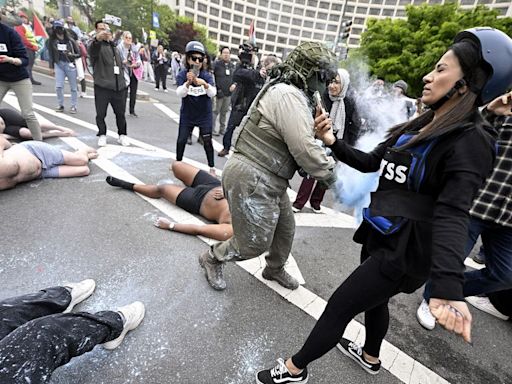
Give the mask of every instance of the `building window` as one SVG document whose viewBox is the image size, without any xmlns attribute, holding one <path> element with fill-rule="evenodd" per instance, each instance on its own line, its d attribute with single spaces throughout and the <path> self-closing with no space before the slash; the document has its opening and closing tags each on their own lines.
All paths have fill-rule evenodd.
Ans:
<svg viewBox="0 0 512 384">
<path fill-rule="evenodd" d="M 306 17 L 315 18 L 315 11 L 310 10 L 306 10 L 306 14 L 305 12 Z"/>
<path fill-rule="evenodd" d="M 276 13 L 270 13 L 269 18 L 270 20 L 275 21 L 277 22 L 279 19 L 279 15 Z"/>
<path fill-rule="evenodd" d="M 396 0 L 385 0 L 385 5 L 394 5 L 396 4 Z"/>
<path fill-rule="evenodd" d="M 230 41 L 228 36 L 223 34 L 221 34 L 220 37 L 220 41 L 225 42 L 226 42 L 226 43 Z"/>
<path fill-rule="evenodd" d="M 395 16 L 398 17 L 405 17 L 405 10 L 401 9 L 399 9 L 398 11 L 397 9 Z"/>
<path fill-rule="evenodd" d="M 267 28 L 267 32 L 268 31 L 276 32 L 277 30 L 277 25 L 273 24 L 268 24 Z"/>
<path fill-rule="evenodd" d="M 387 17 L 391 17 L 393 14 L 393 9 L 383 9 L 382 15 Z M 419 0 L 422 1 L 424 0 Z"/>
<path fill-rule="evenodd" d="M 294 36 L 299 36 L 300 31 L 298 30 L 300 29 L 293 28 L 290 30 L 290 34 Z"/>
<path fill-rule="evenodd" d="M 279 29 L 279 33 L 286 34 L 290 33 L 289 32 L 289 31 L 288 27 L 284 26 L 280 26 Z"/>
<path fill-rule="evenodd" d="M 274 34 L 267 34 L 266 40 L 269 41 L 275 42 L 276 40 L 276 35 Z"/>
<path fill-rule="evenodd" d="M 218 28 L 218 21 L 214 20 L 215 19 L 210 19 L 209 22 L 209 26 L 213 28 Z"/>
<path fill-rule="evenodd" d="M 220 0 L 211 0 L 210 2 L 214 4 L 219 4 Z M 177 6 L 179 3 L 179 1 L 177 1 Z"/>
<path fill-rule="evenodd" d="M 301 19 L 293 18 L 292 20 L 292 24 L 297 26 L 301 26 L 302 24 L 302 23 Z"/>
<path fill-rule="evenodd" d="M 280 9 L 280 3 L 276 2 L 277 1 L 272 1 L 270 7 L 271 9 L 279 11 Z"/>
<path fill-rule="evenodd" d="M 233 26 L 232 29 L 232 33 L 237 35 L 241 35 L 242 31 L 243 30 L 239 27 Z"/>
<path fill-rule="evenodd" d="M 313 35 L 313 39 L 319 41 L 323 40 L 324 36 L 322 33 L 314 33 Z"/>
<path fill-rule="evenodd" d="M 326 28 L 326 24 L 322 22 L 317 22 L 315 25 L 315 29 L 318 30 L 325 30 Z"/>
<path fill-rule="evenodd" d="M 330 14 L 329 17 L 329 21 L 338 21 L 340 19 L 340 15 L 336 14 Z"/>
<path fill-rule="evenodd" d="M 332 32 L 336 32 L 337 30 L 337 25 L 331 24 L 329 24 L 327 28 L 327 31 Z"/>
<path fill-rule="evenodd" d="M 193 8 L 195 7 L 195 1 L 193 0 L 186 0 L 185 5 L 186 7 Z"/>
<path fill-rule="evenodd" d="M 312 34 L 310 31 L 303 30 L 301 33 L 301 36 L 306 39 L 310 39 Z"/>
<path fill-rule="evenodd" d="M 315 7 L 315 9 L 318 5 L 318 1 L 316 0 L 308 0 L 307 3 L 308 6 Z"/>
<path fill-rule="evenodd" d="M 296 39 L 289 39 L 289 40 L 288 44 L 293 46 L 297 46 L 299 43 L 300 42 Z"/>
<path fill-rule="evenodd" d="M 369 14 L 372 15 L 379 15 L 380 13 L 380 9 L 374 8 L 370 8 Z"/>
<path fill-rule="evenodd" d="M 383 0 L 371 0 L 371 4 L 382 4 L 383 2 Z"/>
<path fill-rule="evenodd" d="M 319 8 L 322 9 L 329 9 L 329 2 L 321 1 L 320 0 Z"/>
<path fill-rule="evenodd" d="M 317 17 L 317 19 L 320 19 L 325 21 L 328 18 L 327 13 L 322 12 L 318 12 Z"/>
<path fill-rule="evenodd" d="M 305 4 L 305 0 L 296 0 L 294 3 L 298 5 L 303 5 Z"/>
<path fill-rule="evenodd" d="M 260 32 L 256 32 L 256 38 L 262 40 L 264 40 L 264 33 Z"/>
<path fill-rule="evenodd" d="M 236 23 L 241 24 L 243 23 L 243 20 L 242 16 L 236 15 L 234 15 L 233 21 Z"/>
<path fill-rule="evenodd" d="M 441 4 L 442 2 L 442 0 L 430 0 L 429 3 L 432 4 Z M 480 3 L 486 4 L 486 2 L 484 1 L 480 1 Z"/>
<path fill-rule="evenodd" d="M 208 34 L 210 39 L 215 40 L 217 40 L 218 36 L 219 35 L 215 32 L 213 32 L 209 31 Z"/>
<path fill-rule="evenodd" d="M 341 11 L 342 9 L 342 4 L 338 3 L 332 3 L 331 9 L 334 11 Z"/>
<path fill-rule="evenodd" d="M 268 7 L 268 0 L 260 0 L 259 2 L 260 6 L 264 7 Z"/>
<path fill-rule="evenodd" d="M 230 30 L 230 24 L 226 23 L 222 22 L 224 23 L 221 23 L 221 30 L 224 31 L 229 32 Z"/>
<path fill-rule="evenodd" d="M 304 9 L 300 7 L 295 7 L 293 13 L 296 15 L 300 15 L 301 17 L 304 13 Z"/>
<path fill-rule="evenodd" d="M 303 26 L 306 28 L 313 28 L 313 22 L 308 20 L 304 20 Z"/>
<path fill-rule="evenodd" d="M 222 14 L 222 19 L 226 20 L 230 20 L 231 18 L 231 14 L 230 12 L 222 11 L 221 16 Z"/>
<path fill-rule="evenodd" d="M 411 0 L 399 0 L 399 5 L 407 5 L 411 3 Z"/>
<path fill-rule="evenodd" d="M 222 0 L 222 4 L 224 8 L 228 8 L 231 9 L 232 7 L 232 1 L 230 0 Z"/>
<path fill-rule="evenodd" d="M 367 10 L 367 8 L 363 7 L 357 7 L 356 10 L 356 14 L 366 14 Z"/>
<path fill-rule="evenodd" d="M 185 12 L 185 17 L 189 18 L 193 20 L 194 20 L 194 14 L 190 12 L 186 11 Z"/>
<path fill-rule="evenodd" d="M 260 17 L 264 19 L 268 18 L 267 17 L 267 11 L 262 10 L 258 10 L 258 14 L 257 12 L 258 17 Z"/>
<path fill-rule="evenodd" d="M 243 4 L 239 3 L 235 3 L 235 10 L 239 12 L 242 12 L 243 14 L 244 8 Z"/>
<path fill-rule="evenodd" d="M 266 29 L 265 21 L 259 20 L 257 20 L 255 24 L 256 28 L 264 30 Z"/>
<path fill-rule="evenodd" d="M 285 24 L 289 24 L 291 19 L 289 18 L 291 17 L 281 15 L 281 22 Z"/>
<path fill-rule="evenodd" d="M 277 41 L 279 45 L 280 44 L 286 44 L 287 40 L 287 38 L 285 37 L 278 37 Z"/>
<path fill-rule="evenodd" d="M 274 52 L 275 50 L 275 46 L 273 45 L 266 44 L 265 47 L 266 51 L 270 52 Z"/>
<path fill-rule="evenodd" d="M 354 9 L 355 7 L 351 5 L 348 5 L 346 8 L 346 12 L 351 13 L 355 12 L 354 11 Z"/>
<path fill-rule="evenodd" d="M 256 11 L 255 12 L 255 8 L 247 6 L 246 9 L 246 14 L 251 15 L 255 15 Z"/>
<path fill-rule="evenodd" d="M 358 45 L 359 43 L 359 39 L 355 37 L 351 37 L 348 42 L 350 46 L 351 45 Z"/>
<path fill-rule="evenodd" d="M 285 13 L 291 13 L 292 11 L 292 7 L 288 5 L 283 5 L 282 7 L 282 11 Z"/>
<path fill-rule="evenodd" d="M 198 3 L 198 11 L 205 12 L 206 14 L 207 10 L 207 5 L 203 3 Z"/>
<path fill-rule="evenodd" d="M 217 16 L 219 15 L 219 9 L 212 7 L 210 7 L 210 15 Z"/>
</svg>

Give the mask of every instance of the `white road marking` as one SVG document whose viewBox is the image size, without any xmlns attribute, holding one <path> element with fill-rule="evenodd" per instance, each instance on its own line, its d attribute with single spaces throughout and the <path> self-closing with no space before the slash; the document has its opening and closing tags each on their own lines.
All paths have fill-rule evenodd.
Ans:
<svg viewBox="0 0 512 384">
<path fill-rule="evenodd" d="M 446 384 L 450 383 L 385 340 L 382 345 L 380 358 L 382 363 L 382 367 L 388 371 L 403 382 L 408 384 L 431 383 Z M 284 298 L 316 319 L 320 317 L 325 308 L 327 302 L 316 294 L 301 286 L 296 290 L 292 291 L 282 287 L 275 282 L 262 278 L 261 273 L 265 263 L 264 256 L 236 263 L 241 267 Z M 205 224 L 194 216 L 164 200 L 154 199 L 139 195 L 155 207 L 177 222 L 188 223 Z M 92 162 L 109 174 L 134 183 L 143 183 L 108 159 L 101 156 Z M 360 342 L 364 340 L 365 329 L 363 325 L 353 319 L 348 325 L 343 336 L 352 340 Z M 66 115 L 59 114 L 45 107 L 34 104 L 34 108 L 92 130 L 97 131 L 97 126 Z M 173 153 L 130 138 L 132 144 L 162 155 L 168 155 L 173 158 Z M 76 150 L 86 145 L 76 138 L 59 138 Z M 290 273 L 297 274 L 298 268 L 294 260 L 286 266 Z M 338 213 L 340 219 L 345 219 L 347 224 L 351 222 L 353 228 L 353 218 L 347 219 L 344 214 Z M 295 217 L 300 221 L 304 221 L 308 214 L 300 213 Z M 209 245 L 217 241 L 198 236 L 202 240 Z M 320 214 L 312 214 L 316 223 L 322 221 Z M 323 207 L 327 217 L 336 212 Z M 203 164 L 197 163 L 201 169 L 207 168 Z M 118 137 L 114 133 L 109 132 L 110 137 Z M 290 195 L 294 197 L 295 193 L 291 191 Z M 327 227 L 327 221 L 323 222 Z"/>
</svg>

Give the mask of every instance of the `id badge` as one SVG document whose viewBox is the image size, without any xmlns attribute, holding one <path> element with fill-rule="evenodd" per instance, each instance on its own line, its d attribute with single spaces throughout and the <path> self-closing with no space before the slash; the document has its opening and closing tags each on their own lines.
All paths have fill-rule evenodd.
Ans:
<svg viewBox="0 0 512 384">
<path fill-rule="evenodd" d="M 63 52 L 67 51 L 67 45 L 65 44 L 57 44 L 57 50 L 61 52 Z"/>
<path fill-rule="evenodd" d="M 114 66 L 114 73 L 115 75 L 119 75 L 120 73 L 120 67 L 118 66 Z"/>
<path fill-rule="evenodd" d="M 0 43 L 0 52 L 4 53 L 8 52 L 8 49 L 6 44 L 4 43 Z"/>
<path fill-rule="evenodd" d="M 228 69 L 226 69 L 225 74 L 227 76 L 231 75 L 230 74 L 230 70 Z"/>
</svg>

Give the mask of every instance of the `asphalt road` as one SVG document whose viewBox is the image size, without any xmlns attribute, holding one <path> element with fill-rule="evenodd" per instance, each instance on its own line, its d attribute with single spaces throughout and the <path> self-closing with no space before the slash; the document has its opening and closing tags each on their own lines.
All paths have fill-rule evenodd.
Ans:
<svg viewBox="0 0 512 384">
<path fill-rule="evenodd" d="M 95 294 L 76 309 L 94 311 L 114 308 L 138 300 L 144 301 L 147 309 L 145 320 L 116 351 L 108 352 L 99 347 L 56 371 L 51 383 L 96 384 L 140 383 L 151 384 L 183 383 L 212 384 L 236 384 L 253 383 L 255 370 L 273 366 L 276 358 L 289 356 L 299 349 L 315 323 L 315 319 L 235 264 L 228 265 L 225 272 L 228 288 L 223 293 L 211 290 L 196 259 L 208 246 L 198 238 L 156 229 L 151 223 L 160 211 L 135 194 L 113 188 L 105 183 L 106 171 L 91 163 L 91 175 L 86 178 L 34 181 L 0 193 L 2 236 L 0 251 L 0 299 L 71 281 L 94 278 L 98 284 Z M 386 340 L 416 361 L 451 383 L 512 383 L 512 361 L 509 353 L 512 346 L 511 325 L 474 309 L 473 347 L 467 346 L 462 340 L 439 329 L 429 332 L 422 329 L 416 321 L 415 312 L 421 298 L 419 292 L 411 295 L 399 295 L 390 301 L 390 327 Z M 298 226 L 292 252 L 306 281 L 304 287 L 326 300 L 358 264 L 359 246 L 352 242 L 353 228 L 318 227 L 314 222 L 310 226 Z M 175 152 L 177 125 L 155 103 L 179 113 L 180 101 L 172 90 L 167 94 L 155 91 L 151 85 L 142 83 L 141 88 L 152 96 L 151 102 L 137 102 L 138 118 L 128 117 L 128 136 L 170 152 Z M 436 378 L 420 380 L 410 377 L 402 380 L 385 369 L 376 376 L 370 376 L 337 351 L 333 350 L 310 366 L 310 384 L 358 383 L 443 382 Z M 144 183 L 175 180 L 168 168 L 170 159 L 146 154 L 120 152 L 109 160 Z M 79 141 L 95 147 L 97 138 L 92 130 L 46 113 L 40 113 L 54 122 L 77 130 Z M 78 114 L 72 116 L 86 123 L 95 124 L 94 99 L 79 99 Z M 206 164 L 204 149 L 195 143 L 184 151 L 187 158 Z M 34 96 L 35 104 L 53 109 L 56 105 L 56 96 Z M 33 92 L 54 94 L 53 79 L 37 75 L 44 83 Z M 108 124 L 109 130 L 116 131 L 113 114 L 109 111 Z M 50 139 L 51 143 L 70 150 L 68 145 L 59 139 Z M 328 192 L 324 203 L 332 208 L 334 199 Z M 216 158 L 216 166 L 221 170 L 226 159 Z M 292 188 L 297 190 L 300 178 L 292 180 Z"/>
</svg>

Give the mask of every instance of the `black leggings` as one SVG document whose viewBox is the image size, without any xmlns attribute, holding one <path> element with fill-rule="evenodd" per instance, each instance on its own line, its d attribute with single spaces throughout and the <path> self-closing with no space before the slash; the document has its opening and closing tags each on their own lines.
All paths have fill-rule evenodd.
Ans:
<svg viewBox="0 0 512 384">
<path fill-rule="evenodd" d="M 361 257 L 362 263 L 341 285 L 330 298 L 326 307 L 313 329 L 301 350 L 292 357 L 293 364 L 301 369 L 305 369 L 308 364 L 322 356 L 335 347 L 342 336 L 348 323 L 359 313 L 365 312 L 366 341 L 363 348 L 365 352 L 378 358 L 382 342 L 387 332 L 389 323 L 389 314 L 388 305 L 389 299 L 401 291 L 401 286 L 408 281 L 406 277 L 393 280 L 382 273 L 380 269 L 380 261 L 368 256 L 364 249 Z"/>
<path fill-rule="evenodd" d="M 181 123 L 181 119 L 180 121 L 178 139 L 177 138 L 176 161 L 182 161 L 184 153 L 188 138 L 195 126 L 195 124 L 185 123 Z M 204 144 L 204 149 L 206 154 L 207 160 L 209 167 L 214 167 L 214 153 L 212 141 L 212 133 L 211 118 L 210 121 L 210 125 L 203 124 L 199 127 L 200 131 L 200 135 L 202 136 Z"/>
</svg>

